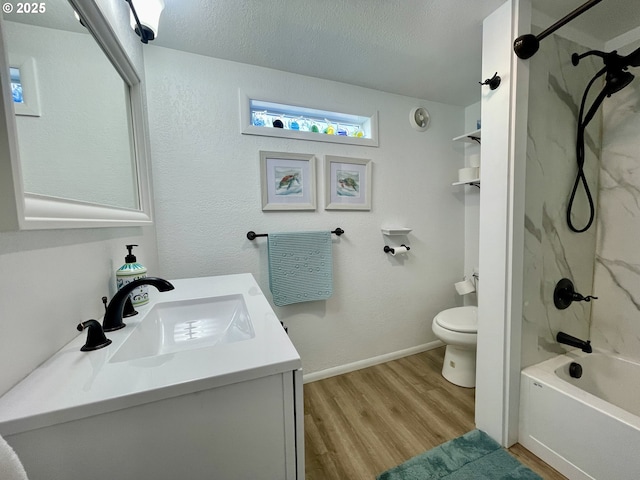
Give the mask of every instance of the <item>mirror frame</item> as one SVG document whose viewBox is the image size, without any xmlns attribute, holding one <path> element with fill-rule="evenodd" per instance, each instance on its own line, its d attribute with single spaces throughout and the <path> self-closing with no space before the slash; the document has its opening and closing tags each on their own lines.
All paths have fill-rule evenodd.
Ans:
<svg viewBox="0 0 640 480">
<path fill-rule="evenodd" d="M 139 209 L 129 209 L 25 192 L 18 147 L 16 121 L 11 96 L 8 55 L 5 36 L 4 19 L 0 16 L 0 91 L 2 97 L 0 104 L 0 231 L 136 226 L 153 224 L 152 211 L 148 130 L 144 100 L 144 88 L 139 74 L 112 27 L 94 0 L 70 0 L 70 4 L 81 16 L 87 28 L 125 83 L 129 85 L 130 99 L 129 111 L 132 128 L 132 150 L 135 156 L 133 170 L 136 174 Z"/>
</svg>

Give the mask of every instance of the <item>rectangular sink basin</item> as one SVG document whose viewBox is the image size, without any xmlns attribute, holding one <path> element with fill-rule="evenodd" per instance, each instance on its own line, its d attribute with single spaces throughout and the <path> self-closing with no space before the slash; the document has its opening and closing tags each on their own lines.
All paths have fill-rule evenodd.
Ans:
<svg viewBox="0 0 640 480">
<path fill-rule="evenodd" d="M 242 294 L 232 295 L 158 303 L 154 306 L 112 357 L 109 363 L 114 363 L 148 357 L 165 355 L 182 351 L 247 340 L 256 337 Z"/>
</svg>

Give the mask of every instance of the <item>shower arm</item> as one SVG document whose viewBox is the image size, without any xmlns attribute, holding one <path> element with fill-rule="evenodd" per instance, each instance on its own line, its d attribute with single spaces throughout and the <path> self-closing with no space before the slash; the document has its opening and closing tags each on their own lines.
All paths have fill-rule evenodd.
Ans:
<svg viewBox="0 0 640 480">
<path fill-rule="evenodd" d="M 588 56 L 594 55 L 601 57 L 605 61 L 605 65 L 607 64 L 607 60 L 608 56 L 613 55 L 617 55 L 617 51 L 613 51 L 609 53 L 604 52 L 595 50 L 591 50 L 581 54 L 573 53 L 571 59 L 574 66 L 578 65 L 580 60 Z"/>
<path fill-rule="evenodd" d="M 625 56 L 619 55 L 616 50 L 609 52 L 604 52 L 595 50 L 591 50 L 579 55 L 580 54 L 575 53 L 571 55 L 572 65 L 577 66 L 580 60 L 588 56 L 594 55 L 602 58 L 605 65 L 609 71 L 616 70 L 627 70 L 629 66 L 636 67 L 640 66 L 640 47 L 631 53 Z"/>
</svg>

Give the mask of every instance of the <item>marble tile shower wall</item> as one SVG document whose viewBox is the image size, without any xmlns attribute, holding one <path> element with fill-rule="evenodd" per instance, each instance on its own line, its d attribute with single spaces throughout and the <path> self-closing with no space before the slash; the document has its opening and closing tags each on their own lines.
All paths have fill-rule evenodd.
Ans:
<svg viewBox="0 0 640 480">
<path fill-rule="evenodd" d="M 570 278 L 576 286 L 577 291 L 586 295 L 592 292 L 596 236 L 596 226 L 581 234 L 571 233 L 566 222 L 566 209 L 576 172 L 576 159 L 575 148 L 578 110 L 584 89 L 599 67 L 596 60 L 585 59 L 575 68 L 571 63 L 571 54 L 588 49 L 554 34 L 541 43 L 541 49 L 530 61 L 530 81 L 525 205 L 525 238 L 522 357 L 523 367 L 542 361 L 564 351 L 555 341 L 555 336 L 559 330 L 581 338 L 587 338 L 590 328 L 590 303 L 575 303 L 565 310 L 557 310 L 553 303 L 553 293 L 556 283 L 563 278 Z M 598 187 L 598 165 L 601 125 L 601 116 L 597 115 L 587 128 L 585 147 L 585 173 L 596 202 Z M 588 215 L 586 200 L 580 188 L 574 205 L 575 226 L 583 226 Z"/>
<path fill-rule="evenodd" d="M 640 80 L 636 79 L 629 86 L 605 101 L 603 111 L 603 134 L 600 176 L 599 208 L 597 219 L 597 242 L 594 278 L 594 290 L 600 298 L 593 304 L 591 335 L 594 344 L 633 358 L 640 358 L 640 139 Z M 626 54 L 640 46 L 640 41 L 624 49 L 619 49 L 621 54 Z"/>
</svg>

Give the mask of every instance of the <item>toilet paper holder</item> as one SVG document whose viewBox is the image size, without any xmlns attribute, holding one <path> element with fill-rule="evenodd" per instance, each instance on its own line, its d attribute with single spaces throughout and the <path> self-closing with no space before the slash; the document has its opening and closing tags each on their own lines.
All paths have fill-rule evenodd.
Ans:
<svg viewBox="0 0 640 480">
<path fill-rule="evenodd" d="M 455 283 L 454 286 L 456 290 L 459 295 L 466 295 L 477 291 L 477 285 L 479 278 L 479 274 L 475 271 L 470 278 L 465 276 L 464 280 Z"/>
<path fill-rule="evenodd" d="M 383 249 L 385 253 L 390 253 L 393 255 L 397 254 L 395 248 L 385 245 Z M 409 249 L 411 248 L 405 245 L 406 244 L 401 244 L 400 247 L 406 248 L 407 251 L 411 250 Z"/>
</svg>

